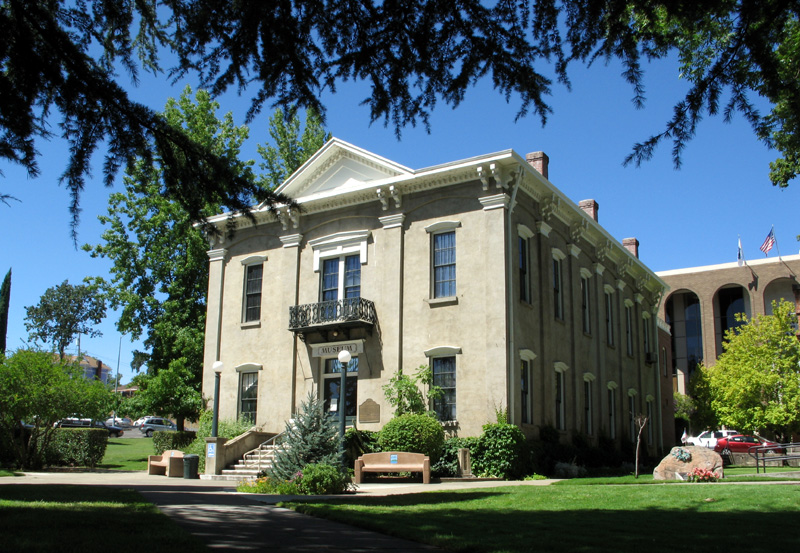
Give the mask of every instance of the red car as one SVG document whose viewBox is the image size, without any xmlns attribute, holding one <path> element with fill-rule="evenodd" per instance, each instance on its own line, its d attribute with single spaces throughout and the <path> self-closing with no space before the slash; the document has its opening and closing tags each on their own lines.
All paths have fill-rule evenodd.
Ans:
<svg viewBox="0 0 800 553">
<path fill-rule="evenodd" d="M 782 453 L 785 451 L 777 444 L 753 435 L 742 435 L 740 434 L 718 439 L 717 443 L 713 450 L 722 455 L 728 455 L 731 453 L 748 453 L 751 448 L 762 446 L 768 448 L 760 451 L 771 453 Z M 774 447 L 774 449 L 769 448 Z"/>
</svg>

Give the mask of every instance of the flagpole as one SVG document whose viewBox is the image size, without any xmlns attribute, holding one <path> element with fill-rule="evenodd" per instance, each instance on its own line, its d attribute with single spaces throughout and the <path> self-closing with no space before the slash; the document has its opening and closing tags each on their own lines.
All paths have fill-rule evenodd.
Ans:
<svg viewBox="0 0 800 553">
<path fill-rule="evenodd" d="M 772 232 L 774 240 L 776 250 L 778 254 L 779 259 L 781 259 L 780 248 L 779 250 L 779 245 L 776 238 L 774 236 L 774 225 L 772 225 Z"/>
</svg>

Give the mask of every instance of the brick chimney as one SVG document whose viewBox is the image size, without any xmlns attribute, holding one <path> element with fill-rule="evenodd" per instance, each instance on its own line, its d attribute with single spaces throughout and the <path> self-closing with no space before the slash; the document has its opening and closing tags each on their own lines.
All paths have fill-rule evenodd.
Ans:
<svg viewBox="0 0 800 553">
<path fill-rule="evenodd" d="M 542 151 L 528 153 L 526 156 L 526 161 L 535 169 L 547 179 L 549 179 L 548 173 L 549 157 Z"/>
<path fill-rule="evenodd" d="M 638 251 L 639 243 L 638 239 L 634 238 L 625 238 L 622 242 L 623 247 L 624 247 L 633 255 L 638 259 L 639 258 Z"/>
<path fill-rule="evenodd" d="M 597 222 L 598 218 L 599 204 L 595 200 L 591 199 L 579 201 L 579 207 L 588 215 Z"/>
</svg>

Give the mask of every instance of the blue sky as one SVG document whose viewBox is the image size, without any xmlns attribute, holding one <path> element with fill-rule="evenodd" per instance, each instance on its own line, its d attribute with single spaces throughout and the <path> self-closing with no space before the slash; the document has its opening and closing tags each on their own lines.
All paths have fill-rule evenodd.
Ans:
<svg viewBox="0 0 800 553">
<path fill-rule="evenodd" d="M 430 134 L 420 127 L 404 129 L 401 140 L 380 121 L 370 126 L 368 108 L 359 105 L 369 91 L 363 84 L 341 83 L 336 94 L 323 96 L 328 109 L 326 127 L 335 136 L 414 169 L 511 148 L 522 155 L 542 149 L 550 158 L 549 179 L 575 202 L 591 198 L 599 203 L 599 222 L 619 241 L 629 236 L 640 239 L 640 259 L 656 271 L 736 261 L 737 238 L 741 236 L 746 259 L 764 257 L 758 249 L 773 224 L 781 255 L 798 253 L 796 207 L 799 182 L 784 190 L 774 188 L 768 180 L 768 163 L 777 156 L 754 138 L 748 124 L 738 116 L 728 125 L 719 117 L 707 117 L 684 153 L 682 169 L 675 171 L 670 154 L 671 144 L 664 144 L 652 160 L 638 168 L 621 166 L 632 145 L 661 130 L 686 87 L 673 63 L 663 62 L 648 66 L 645 79 L 647 102 L 643 111 L 633 108 L 631 87 L 622 80 L 618 66 L 575 67 L 571 74 L 572 92 L 556 83 L 550 101 L 553 111 L 544 129 L 535 115 L 515 121 L 518 105 L 512 97 L 510 104 L 487 82 L 479 83 L 456 110 L 440 103 L 432 114 Z M 7 347 L 12 350 L 26 345 L 25 307 L 36 304 L 46 289 L 67 280 L 76 285 L 86 277 L 107 274 L 109 263 L 75 249 L 70 237 L 69 193 L 56 182 L 67 161 L 63 142 L 40 143 L 42 175 L 30 180 L 20 168 L 1 163 L 0 191 L 19 198 L 8 206 L 0 204 L 0 231 L 5 236 L 0 277 L 12 266 L 13 271 Z M 101 327 L 103 338 L 83 339 L 80 348 L 116 369 L 118 362 L 123 382 L 130 381 L 132 350 L 141 347 L 115 331 L 115 313 L 111 313 Z M 103 187 L 99 169 L 83 191 L 79 243 L 97 243 L 102 229 L 96 217 L 106 212 L 109 190 Z M 185 85 L 197 86 L 189 79 L 170 86 L 165 77 L 159 79 L 147 78 L 131 93 L 136 99 L 160 111 L 169 96 L 177 97 Z M 255 144 L 268 142 L 267 121 L 272 111 L 266 110 L 250 124 L 251 138 L 243 157 L 257 159 Z M 232 111 L 237 124 L 243 124 L 249 98 L 230 93 L 220 98 L 220 114 Z"/>
</svg>

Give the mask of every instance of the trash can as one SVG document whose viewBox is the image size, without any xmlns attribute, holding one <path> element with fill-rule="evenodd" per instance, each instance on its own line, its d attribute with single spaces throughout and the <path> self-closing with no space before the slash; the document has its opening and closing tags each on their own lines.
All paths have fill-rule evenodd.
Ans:
<svg viewBox="0 0 800 553">
<path fill-rule="evenodd" d="M 198 479 L 199 455 L 195 454 L 188 454 L 183 456 L 184 479 Z"/>
</svg>

